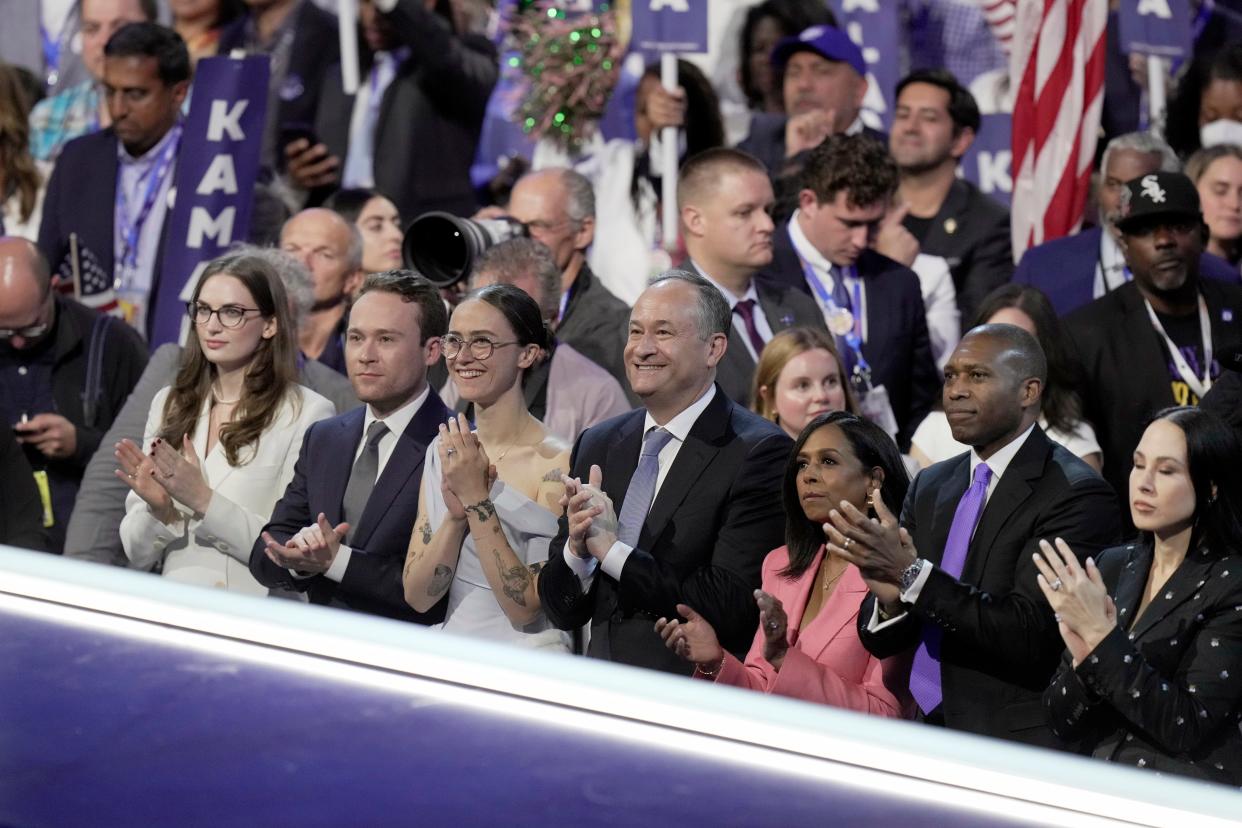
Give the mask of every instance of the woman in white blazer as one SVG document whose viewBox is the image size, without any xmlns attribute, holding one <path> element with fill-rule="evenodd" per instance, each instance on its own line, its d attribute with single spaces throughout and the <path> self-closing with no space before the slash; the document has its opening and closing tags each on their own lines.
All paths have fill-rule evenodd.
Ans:
<svg viewBox="0 0 1242 828">
<path fill-rule="evenodd" d="M 117 444 L 118 474 L 131 488 L 119 534 L 132 567 L 148 570 L 162 563 L 164 576 L 179 581 L 260 595 L 268 592 L 249 573 L 250 550 L 292 477 L 304 433 L 313 422 L 335 415 L 330 401 L 297 383 L 296 337 L 283 284 L 269 264 L 253 255 L 232 254 L 213 261 L 205 270 L 186 309 L 194 323 L 174 385 L 161 389 L 153 399 L 141 448 L 128 439 Z"/>
</svg>

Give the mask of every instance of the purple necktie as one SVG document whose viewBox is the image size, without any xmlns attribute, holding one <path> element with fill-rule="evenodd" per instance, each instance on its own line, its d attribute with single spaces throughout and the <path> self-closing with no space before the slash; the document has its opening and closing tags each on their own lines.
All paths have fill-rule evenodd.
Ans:
<svg viewBox="0 0 1242 828">
<path fill-rule="evenodd" d="M 653 427 L 644 437 L 639 462 L 627 488 L 618 522 L 617 539 L 631 547 L 636 546 L 647 515 L 654 499 L 659 472 L 659 454 L 672 437 L 672 433 L 663 428 Z"/>
<path fill-rule="evenodd" d="M 947 574 L 955 578 L 960 577 L 972 536 L 985 506 L 987 489 L 992 473 L 991 469 L 983 462 L 975 468 L 974 481 L 959 501 L 950 529 L 939 566 Z M 923 624 L 923 639 L 916 652 L 911 669 L 910 680 L 911 694 L 925 715 L 939 706 L 942 700 L 940 649 L 942 629 L 934 624 Z"/>
<path fill-rule="evenodd" d="M 744 299 L 737 302 L 733 309 L 734 313 L 738 314 L 741 318 L 752 346 L 757 356 L 762 353 L 765 343 L 758 331 L 754 318 L 754 311 L 755 301 L 750 299 Z"/>
</svg>

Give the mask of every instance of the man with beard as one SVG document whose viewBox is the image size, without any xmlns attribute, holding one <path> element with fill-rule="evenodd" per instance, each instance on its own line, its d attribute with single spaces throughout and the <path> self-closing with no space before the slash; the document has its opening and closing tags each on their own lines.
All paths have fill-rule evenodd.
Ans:
<svg viewBox="0 0 1242 828">
<path fill-rule="evenodd" d="M 1153 172 L 1129 182 L 1121 192 L 1118 221 L 1119 244 L 1133 279 L 1068 317 L 1067 324 L 1087 377 L 1082 391 L 1085 418 L 1093 423 L 1103 452 L 1103 476 L 1125 497 L 1132 455 L 1147 421 L 1156 411 L 1172 405 L 1197 405 L 1221 370 L 1216 354 L 1242 341 L 1242 288 L 1202 277 L 1200 258 L 1207 236 L 1194 183 L 1181 173 Z"/>
</svg>

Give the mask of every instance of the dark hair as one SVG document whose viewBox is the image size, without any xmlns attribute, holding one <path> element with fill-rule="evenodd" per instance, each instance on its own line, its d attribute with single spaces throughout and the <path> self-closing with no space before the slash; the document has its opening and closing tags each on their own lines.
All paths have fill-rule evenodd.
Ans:
<svg viewBox="0 0 1242 828">
<path fill-rule="evenodd" d="M 472 287 L 479 276 L 486 275 L 493 277 L 497 283 L 512 284 L 524 275 L 533 277 L 539 286 L 540 295 L 531 297 L 540 305 L 544 319 L 555 320 L 558 312 L 561 295 L 561 270 L 557 267 L 551 252 L 545 245 L 531 238 L 521 237 L 507 240 L 488 249 L 476 263 L 471 277 Z"/>
<path fill-rule="evenodd" d="M 135 22 L 124 25 L 110 37 L 104 49 L 105 57 L 147 57 L 157 59 L 159 79 L 168 87 L 190 79 L 190 60 L 186 44 L 174 30 L 152 22 Z"/>
<path fill-rule="evenodd" d="M 147 22 L 158 22 L 159 9 L 157 0 L 138 0 L 139 9 Z M 80 25 L 80 20 L 82 12 L 81 8 L 85 0 L 77 0 L 70 14 L 75 16 L 75 25 Z"/>
<path fill-rule="evenodd" d="M 665 282 L 674 281 L 685 282 L 696 289 L 698 301 L 696 326 L 701 340 L 708 341 L 714 334 L 723 334 L 727 336 L 732 324 L 732 311 L 720 291 L 711 283 L 698 274 L 678 269 L 671 269 L 661 273 L 650 281 L 649 288 Z"/>
<path fill-rule="evenodd" d="M 370 201 L 381 195 L 371 189 L 361 188 L 348 188 L 335 191 L 324 203 L 324 207 L 334 212 L 340 216 L 348 223 L 352 225 L 356 223 L 360 215 Z"/>
<path fill-rule="evenodd" d="M 800 188 L 812 190 L 820 204 L 833 201 L 840 192 L 847 192 L 847 203 L 854 207 L 866 207 L 889 200 L 896 191 L 899 178 L 896 164 L 883 143 L 863 134 L 853 135 L 838 134 L 830 136 L 810 151 L 801 174 Z"/>
<path fill-rule="evenodd" d="M 211 25 L 211 29 L 218 29 L 240 17 L 247 10 L 242 0 L 217 0 L 217 9 L 215 18 Z M 149 20 L 156 21 L 156 16 L 149 16 Z M 154 4 L 153 0 L 151 4 L 154 10 Z M 175 13 L 173 19 L 174 23 L 176 19 Z M 145 3 L 148 0 L 141 0 Z"/>
<path fill-rule="evenodd" d="M 1082 404 L 1077 389 L 1081 387 L 1080 366 L 1072 354 L 1065 328 L 1045 294 L 1036 288 L 1024 284 L 1009 283 L 996 288 L 981 301 L 973 327 L 986 324 L 989 319 L 1001 310 L 1012 308 L 1023 312 L 1034 322 L 1036 337 L 1046 362 L 1046 379 L 1042 393 L 1042 413 L 1050 426 L 1066 433 L 1073 433 L 1082 420 Z"/>
<path fill-rule="evenodd" d="M 276 270 L 265 259 L 244 254 L 225 254 L 205 268 L 194 289 L 191 301 L 197 302 L 204 286 L 213 276 L 226 275 L 238 279 L 250 293 L 263 319 L 276 319 L 277 329 L 273 337 L 261 340 L 246 370 L 240 402 L 232 420 L 220 428 L 219 438 L 230 466 L 239 466 L 241 449 L 257 444 L 273 421 L 286 396 L 297 384 L 297 337 L 287 296 Z M 178 373 L 165 403 L 159 436 L 179 450 L 185 436 L 193 436 L 203 405 L 211 394 L 217 368 L 206 359 L 197 336 L 187 336 Z"/>
<path fill-rule="evenodd" d="M 798 455 L 812 434 L 824 427 L 834 425 L 841 429 L 856 457 L 865 469 L 880 468 L 884 475 L 880 491 L 885 506 L 895 515 L 900 514 L 909 484 L 909 477 L 896 445 L 888 434 L 875 424 L 855 414 L 838 411 L 819 415 L 806 425 L 798 437 L 789 456 L 783 476 L 782 496 L 786 519 L 785 540 L 790 564 L 778 574 L 793 581 L 805 572 L 824 542 L 822 525 L 806 517 L 797 491 Z"/>
<path fill-rule="evenodd" d="M 535 345 L 544 350 L 549 350 L 551 337 L 538 304 L 535 299 L 519 288 L 510 284 L 498 283 L 470 292 L 462 301 L 475 300 L 485 302 L 501 312 L 512 329 L 520 346 Z"/>
<path fill-rule="evenodd" d="M 1183 406 L 1166 408 L 1158 412 L 1147 425 L 1158 420 L 1167 420 L 1182 430 L 1186 438 L 1188 470 L 1195 493 L 1192 533 L 1189 550 L 1202 549 L 1216 556 L 1224 556 L 1242 549 L 1242 444 L 1237 433 L 1215 413 L 1199 407 Z M 1140 541 L 1152 546 L 1152 532 L 1139 532 Z M 1216 488 L 1216 495 L 1211 491 L 1214 484 Z"/>
<path fill-rule="evenodd" d="M 354 299 L 354 304 L 369 292 L 381 292 L 397 295 L 404 303 L 415 303 L 419 304 L 420 344 L 425 344 L 429 338 L 444 337 L 448 327 L 448 314 L 438 290 L 422 275 L 411 269 L 394 269 L 367 275 Z"/>
<path fill-rule="evenodd" d="M 1242 82 L 1242 42 L 1236 42 L 1225 46 L 1215 53 L 1209 52 L 1199 54 L 1178 83 L 1176 91 L 1170 98 L 1167 109 L 1166 138 L 1169 144 L 1180 157 L 1185 159 L 1201 146 L 1199 118 L 1203 92 L 1215 80 Z"/>
<path fill-rule="evenodd" d="M 948 112 L 954 124 L 953 136 L 959 135 L 962 129 L 968 128 L 977 133 L 981 123 L 981 116 L 976 102 L 973 96 L 958 80 L 952 73 L 944 69 L 921 69 L 910 73 L 897 84 L 894 101 L 900 98 L 901 93 L 906 86 L 915 83 L 928 84 L 942 89 L 949 95 Z"/>
<path fill-rule="evenodd" d="M 29 127 L 28 118 L 31 102 L 22 84 L 20 76 L 16 67 L 0 62 L 0 167 L 4 172 L 4 183 L 7 191 L 0 191 L 0 202 L 6 200 L 11 192 L 17 195 L 19 215 L 22 221 L 29 221 L 34 211 L 42 178 L 29 149 Z"/>
<path fill-rule="evenodd" d="M 771 18 L 776 22 L 783 36 L 795 35 L 812 26 L 823 24 L 838 28 L 836 16 L 822 0 L 765 0 L 747 11 L 740 34 L 740 87 L 752 109 L 762 105 L 765 91 L 756 89 L 749 65 L 749 58 L 758 24 L 766 18 Z"/>
<path fill-rule="evenodd" d="M 685 131 L 686 145 L 685 157 L 690 157 L 706 149 L 723 146 L 725 142 L 724 126 L 717 93 L 702 71 L 692 63 L 679 59 L 677 63 L 678 71 L 678 82 L 686 91 Z M 644 72 L 644 77 L 660 78 L 660 66 L 658 62 L 649 65 Z"/>
</svg>

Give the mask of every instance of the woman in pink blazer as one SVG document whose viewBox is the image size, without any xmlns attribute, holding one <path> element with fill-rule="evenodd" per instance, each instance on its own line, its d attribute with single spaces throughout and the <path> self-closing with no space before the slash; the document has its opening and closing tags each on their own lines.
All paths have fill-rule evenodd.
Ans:
<svg viewBox="0 0 1242 828">
<path fill-rule="evenodd" d="M 914 711 L 907 691 L 910 654 L 883 660 L 871 656 L 861 644 L 856 629 L 859 607 L 869 588 L 859 570 L 825 551 L 823 524 L 842 499 L 866 510 L 878 495 L 895 514 L 899 512 L 910 480 L 893 441 L 877 426 L 847 411 L 816 416 L 800 433 L 784 475 L 783 496 L 787 516 L 785 545 L 767 554 L 762 569 L 762 588 L 754 593 L 760 610 L 760 625 L 744 663 L 721 648 L 711 625 L 690 606 L 677 606 L 685 621 L 660 619 L 655 626 L 669 648 L 696 665 L 694 677 L 890 717 L 909 717 Z"/>
</svg>

